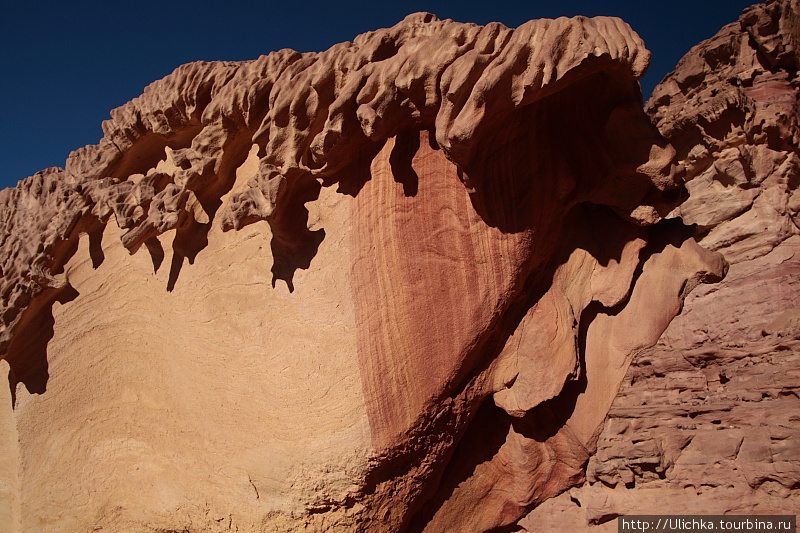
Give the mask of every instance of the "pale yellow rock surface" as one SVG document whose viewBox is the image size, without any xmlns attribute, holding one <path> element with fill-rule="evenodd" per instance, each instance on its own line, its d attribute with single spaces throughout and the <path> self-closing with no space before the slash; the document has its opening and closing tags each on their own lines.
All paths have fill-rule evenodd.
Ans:
<svg viewBox="0 0 800 533">
<path fill-rule="evenodd" d="M 348 263 L 347 230 L 348 197 L 328 195 L 317 201 L 317 224 L 324 224 L 330 233 L 319 253 L 319 266 L 297 275 L 293 294 L 282 283 L 273 288 L 263 271 L 271 263 L 266 222 L 235 233 L 224 233 L 217 227 L 209 231 L 209 243 L 194 265 L 185 265 L 173 290 L 167 293 L 169 252 L 157 274 L 147 254 L 130 254 L 121 246 L 117 226 L 109 223 L 103 237 L 104 263 L 93 269 L 85 236 L 62 274 L 80 295 L 73 303 L 54 306 L 54 335 L 48 346 L 49 377 L 46 394 L 31 396 L 19 385 L 16 410 L 22 453 L 25 531 L 77 531 L 96 524 L 112 531 L 147 523 L 180 530 L 219 524 L 226 531 L 229 523 L 254 530 L 266 516 L 288 516 L 345 500 L 363 476 L 369 443 L 369 432 L 356 359 L 353 303 L 342 297 L 350 293 L 348 274 L 335 266 Z M 160 236 L 167 250 L 171 233 Z"/>
<path fill-rule="evenodd" d="M 19 532 L 21 524 L 20 501 L 19 458 L 19 445 L 17 433 L 16 422 L 12 408 L 11 390 L 2 386 L 0 394 L 0 440 L 0 449 L 2 453 L 0 457 L 0 524 L 5 524 L 9 532 L 14 533 Z M 0 361 L 0 376 L 8 377 L 9 367 L 5 361 Z"/>
</svg>

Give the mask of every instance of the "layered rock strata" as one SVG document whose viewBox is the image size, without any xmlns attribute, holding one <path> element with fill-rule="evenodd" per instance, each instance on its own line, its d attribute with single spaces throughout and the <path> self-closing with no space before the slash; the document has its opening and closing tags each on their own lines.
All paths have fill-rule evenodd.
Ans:
<svg viewBox="0 0 800 533">
<path fill-rule="evenodd" d="M 683 309 L 656 345 L 635 358 L 610 411 L 598 443 L 598 453 L 588 463 L 587 483 L 543 505 L 521 523 L 532 531 L 562 523 L 574 528 L 616 531 L 617 514 L 660 514 L 666 510 L 710 514 L 796 514 L 800 513 L 800 231 L 800 79 L 800 6 L 797 1 L 774 1 L 745 10 L 740 19 L 690 51 L 655 90 L 646 111 L 677 150 L 678 158 L 686 168 L 687 199 L 670 215 L 696 226 L 700 245 L 723 254 L 731 266 L 726 278 L 717 284 L 700 288 L 687 298 Z"/>
<path fill-rule="evenodd" d="M 192 63 L 148 87 L 142 96 L 114 111 L 100 143 L 72 153 L 64 169 L 47 169 L 0 193 L 0 353 L 11 384 L 0 411 L 3 432 L 0 486 L 2 517 L 17 531 L 135 530 L 140 531 L 499 531 L 511 528 L 531 509 L 582 480 L 602 425 L 631 360 L 655 344 L 693 288 L 722 279 L 727 266 L 721 255 L 697 245 L 689 225 L 665 218 L 681 201 L 682 174 L 673 149 L 644 115 L 638 83 L 650 56 L 630 27 L 615 18 L 538 20 L 511 30 L 497 23 L 483 27 L 417 14 L 388 29 L 372 32 L 318 54 L 282 50 L 249 62 Z"/>
</svg>

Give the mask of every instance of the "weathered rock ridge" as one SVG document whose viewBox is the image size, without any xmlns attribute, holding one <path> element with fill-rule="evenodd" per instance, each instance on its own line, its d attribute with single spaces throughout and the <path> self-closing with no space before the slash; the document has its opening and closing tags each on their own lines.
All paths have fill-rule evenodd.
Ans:
<svg viewBox="0 0 800 533">
<path fill-rule="evenodd" d="M 620 489 L 641 473 L 624 455 L 618 413 L 640 412 L 653 443 L 671 427 L 635 402 L 665 379 L 693 379 L 680 362 L 707 367 L 744 364 L 724 331 L 711 332 L 755 271 L 765 285 L 780 284 L 780 309 L 750 309 L 759 319 L 797 305 L 793 252 L 797 226 L 791 193 L 797 186 L 797 1 L 760 6 L 727 33 L 731 60 L 683 65 L 658 88 L 649 108 L 661 134 L 643 111 L 638 80 L 650 56 L 631 28 L 614 18 L 535 20 L 515 29 L 454 23 L 424 13 L 317 54 L 281 50 L 253 61 L 186 64 L 113 113 L 100 144 L 73 152 L 64 169 L 47 169 L 0 193 L 0 356 L 10 384 L 0 406 L 0 519 L 17 531 L 464 531 L 517 531 L 547 505 L 564 505 L 564 490 Z M 798 320 L 789 312 L 763 337 L 755 321 L 743 332 L 766 346 L 759 356 L 784 367 L 790 384 L 794 345 L 785 339 Z M 780 502 L 795 501 L 791 448 L 787 459 L 746 491 L 786 480 Z M 746 63 L 753 68 L 729 105 L 705 97 Z M 797 418 L 776 416 L 773 426 L 792 430 L 776 440 L 791 443 Z M 791 402 L 792 384 L 775 388 L 775 401 Z M 697 358 L 674 356 L 691 347 Z"/>
</svg>

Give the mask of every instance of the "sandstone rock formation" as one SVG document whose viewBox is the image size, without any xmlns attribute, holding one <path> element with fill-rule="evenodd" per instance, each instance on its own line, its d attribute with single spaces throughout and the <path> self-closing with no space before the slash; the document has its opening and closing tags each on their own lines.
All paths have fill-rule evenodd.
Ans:
<svg viewBox="0 0 800 533">
<path fill-rule="evenodd" d="M 318 54 L 282 50 L 249 62 L 190 63 L 147 88 L 143 95 L 113 112 L 102 141 L 71 154 L 65 169 L 47 169 L 0 193 L 0 355 L 11 384 L 0 405 L 0 517 L 16 531 L 479 531 L 510 531 L 533 508 L 581 482 L 598 441 L 601 455 L 621 446 L 609 432 L 629 391 L 602 426 L 632 359 L 640 362 L 629 375 L 645 375 L 641 362 L 683 342 L 699 343 L 690 307 L 670 326 L 692 289 L 723 278 L 728 263 L 746 265 L 717 292 L 732 293 L 772 248 L 791 258 L 794 212 L 785 201 L 781 238 L 753 229 L 751 245 L 728 234 L 733 200 L 710 215 L 698 206 L 723 183 L 749 213 L 789 189 L 797 132 L 779 120 L 774 135 L 764 117 L 759 139 L 735 143 L 704 129 L 698 141 L 689 130 L 722 112 L 668 125 L 676 110 L 659 119 L 658 93 L 650 110 L 679 153 L 657 132 L 643 111 L 638 83 L 650 57 L 639 37 L 614 18 L 537 20 L 511 30 L 497 23 L 483 27 L 414 14 L 392 28 L 372 32 Z M 767 21 L 749 23 L 785 73 L 797 40 L 776 39 Z M 586 491 L 632 471 L 621 461 L 590 462 Z M 790 78 L 757 85 L 780 101 Z M 797 321 L 791 313 L 767 329 L 785 337 Z M 761 143 L 769 151 L 724 152 Z M 755 15 L 776 11 L 792 13 L 786 1 Z M 735 174 L 740 159 L 756 170 Z M 780 31 L 796 31 L 788 15 Z M 711 288 L 688 302 L 707 301 Z M 674 106 L 690 114 L 689 99 Z M 699 246 L 691 223 L 702 226 Z M 704 91 L 708 76 L 693 77 Z"/>
<path fill-rule="evenodd" d="M 655 346 L 639 355 L 633 362 L 606 421 L 596 455 L 588 462 L 587 483 L 540 507 L 521 523 L 534 529 L 559 524 L 582 530 L 601 523 L 600 531 L 617 531 L 615 516 L 628 513 L 657 514 L 667 509 L 688 513 L 725 514 L 800 514 L 800 300 L 800 79 L 800 4 L 795 0 L 756 5 L 710 39 L 693 48 L 655 90 L 646 108 L 685 166 L 688 197 L 671 215 L 696 226 L 700 246 L 723 253 L 731 268 L 720 284 L 698 288 Z"/>
</svg>

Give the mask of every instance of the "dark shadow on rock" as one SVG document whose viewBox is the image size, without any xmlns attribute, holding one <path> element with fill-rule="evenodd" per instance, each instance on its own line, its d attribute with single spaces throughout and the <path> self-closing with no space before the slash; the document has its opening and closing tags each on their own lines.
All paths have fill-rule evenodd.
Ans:
<svg viewBox="0 0 800 533">
<path fill-rule="evenodd" d="M 103 233 L 107 225 L 92 214 L 85 214 L 79 218 L 69 233 L 69 237 L 56 242 L 50 254 L 54 258 L 49 270 L 52 275 L 62 274 L 67 263 L 77 252 L 80 244 L 80 239 L 85 233 L 89 238 L 89 252 L 93 268 L 96 269 L 101 265 L 105 258 L 102 248 Z"/>
<path fill-rule="evenodd" d="M 636 170 L 650 160 L 652 147 L 666 145 L 641 108 L 641 94 L 635 79 L 599 72 L 569 84 L 557 92 L 512 113 L 494 117 L 481 138 L 475 140 L 475 151 L 460 170 L 462 180 L 470 190 L 473 207 L 485 223 L 506 233 L 512 233 L 545 227 L 552 218 L 562 216 L 574 205 L 585 202 L 608 205 L 628 213 L 646 201 L 654 188 L 652 179 Z"/>
<path fill-rule="evenodd" d="M 347 165 L 341 169 L 331 174 L 331 176 L 323 181 L 323 186 L 329 186 L 334 183 L 338 183 L 337 192 L 349 196 L 356 197 L 363 187 L 371 178 L 371 171 L 370 166 L 372 161 L 383 147 L 385 143 L 376 143 L 366 140 L 358 144 L 358 151 L 348 161 Z"/>
<path fill-rule="evenodd" d="M 172 292 L 174 289 L 179 275 L 182 268 L 185 257 L 177 252 L 174 252 L 172 257 L 170 270 L 168 278 L 167 289 L 168 292 Z"/>
<path fill-rule="evenodd" d="M 88 234 L 89 238 L 89 252 L 93 268 L 96 269 L 103 263 L 105 256 L 102 247 L 103 234 L 106 225 L 97 220 L 95 225 Z"/>
<path fill-rule="evenodd" d="M 223 205 L 222 197 L 229 192 L 235 184 L 237 168 L 245 162 L 251 146 L 250 134 L 244 129 L 225 141 L 223 148 L 223 156 L 216 171 L 207 166 L 202 173 L 190 175 L 186 184 L 186 189 L 194 194 L 197 204 L 190 206 L 188 197 L 179 218 L 173 243 L 173 254 L 167 287 L 168 292 L 173 291 L 183 265 L 184 259 L 188 259 L 189 264 L 193 264 L 199 252 L 208 246 L 208 234 L 219 209 Z M 160 232 L 146 230 L 139 240 L 139 244 L 144 243 L 148 249 L 154 266 L 154 272 L 157 272 L 164 259 L 164 250 L 156 237 Z M 134 252 L 138 249 L 138 245 L 130 249 Z"/>
<path fill-rule="evenodd" d="M 511 420 L 516 432 L 539 442 L 545 442 L 559 432 L 574 413 L 578 397 L 585 392 L 587 386 L 586 367 L 586 345 L 588 329 L 599 313 L 614 315 L 623 309 L 626 301 L 611 309 L 606 308 L 597 302 L 591 302 L 581 315 L 578 333 L 578 351 L 580 371 L 576 379 L 567 382 L 559 395 L 543 402 L 528 412 L 524 417 Z"/>
<path fill-rule="evenodd" d="M 322 185 L 311 175 L 305 174 L 285 181 L 285 186 L 280 193 L 275 210 L 268 220 L 272 233 L 271 247 L 273 259 L 272 273 L 273 277 L 272 284 L 274 288 L 278 279 L 284 280 L 290 292 L 294 291 L 293 277 L 296 269 L 308 269 L 312 260 L 316 255 L 319 247 L 325 236 L 324 229 L 313 230 L 308 229 L 309 213 L 304 204 L 318 199 Z"/>
<path fill-rule="evenodd" d="M 407 531 L 412 532 L 422 531 L 445 502 L 449 500 L 457 488 L 474 474 L 479 465 L 491 461 L 506 439 L 511 422 L 511 417 L 501 409 L 495 406 L 490 397 L 482 403 L 463 436 L 453 451 L 452 456 L 441 475 L 440 482 L 431 483 L 438 488 L 433 495 L 414 516 Z"/>
<path fill-rule="evenodd" d="M 10 366 L 9 381 L 13 408 L 16 403 L 16 387 L 21 382 L 31 394 L 42 394 L 46 391 L 49 378 L 49 367 L 47 355 L 48 344 L 54 335 L 54 320 L 52 307 L 55 302 L 64 304 L 72 301 L 80 294 L 69 284 L 59 289 L 46 289 L 26 310 L 10 345 L 6 358 Z"/>
<path fill-rule="evenodd" d="M 607 267 L 611 261 L 618 263 L 622 260 L 622 255 L 626 245 L 638 238 L 647 239 L 647 230 L 621 218 L 608 206 L 586 202 L 576 206 L 566 218 L 568 228 L 563 239 L 573 244 L 575 249 L 582 249 L 588 252 L 603 267 Z M 564 261 L 569 257 L 565 254 Z"/>
<path fill-rule="evenodd" d="M 394 179 L 398 183 L 402 184 L 405 196 L 410 198 L 417 195 L 419 184 L 419 178 L 412 165 L 412 161 L 420 146 L 419 132 L 406 130 L 398 134 L 395 140 L 395 144 L 390 155 L 389 161 Z"/>
<path fill-rule="evenodd" d="M 153 263 L 154 273 L 156 275 L 165 257 L 165 252 L 158 238 L 154 237 L 150 237 L 144 243 L 151 257 Z"/>
<path fill-rule="evenodd" d="M 190 265 L 194 263 L 199 252 L 208 246 L 208 233 L 211 227 L 211 223 L 199 223 L 189 214 L 184 212 L 178 225 L 175 237 L 173 241 L 173 254 L 169 276 L 168 280 L 167 291 L 172 293 L 184 263 L 184 259 L 187 259 Z"/>
<path fill-rule="evenodd" d="M 441 148 L 436 139 L 436 132 L 435 128 L 428 129 L 428 142 L 431 149 L 436 150 L 440 150 Z"/>
<path fill-rule="evenodd" d="M 653 254 L 663 251 L 666 246 L 670 245 L 677 248 L 681 247 L 685 241 L 696 237 L 697 229 L 696 225 L 687 225 L 679 218 L 663 220 L 654 225 L 647 228 L 649 237 L 647 246 L 642 250 L 641 255 L 640 266 Z"/>
<path fill-rule="evenodd" d="M 89 234 L 89 252 L 93 268 L 96 269 L 101 265 L 105 258 L 102 248 L 102 231 Z"/>
<path fill-rule="evenodd" d="M 188 259 L 189 264 L 194 264 L 197 254 L 208 246 L 208 233 L 212 224 L 201 224 L 195 221 L 192 217 L 187 217 L 189 221 L 178 227 L 175 238 L 173 242 L 173 250 L 175 254 L 180 255 Z"/>
</svg>

